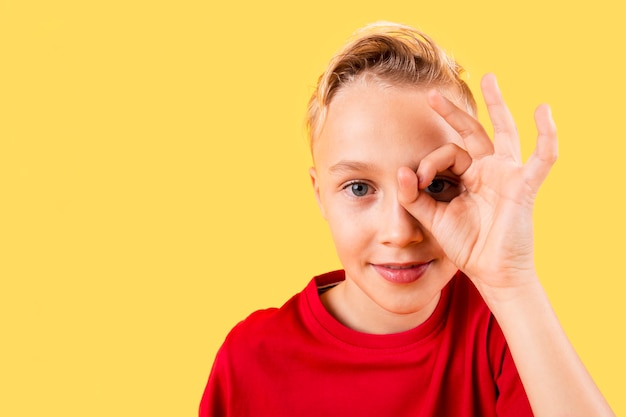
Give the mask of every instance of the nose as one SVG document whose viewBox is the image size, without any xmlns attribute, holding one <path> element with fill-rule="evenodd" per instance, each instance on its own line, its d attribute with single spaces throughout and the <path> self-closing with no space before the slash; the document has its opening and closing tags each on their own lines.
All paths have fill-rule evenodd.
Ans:
<svg viewBox="0 0 626 417">
<path fill-rule="evenodd" d="M 390 198 L 384 204 L 383 214 L 380 219 L 380 226 L 379 230 L 380 242 L 387 246 L 400 247 L 404 247 L 419 243 L 424 240 L 424 233 L 421 225 L 398 201 L 396 195 Z"/>
</svg>

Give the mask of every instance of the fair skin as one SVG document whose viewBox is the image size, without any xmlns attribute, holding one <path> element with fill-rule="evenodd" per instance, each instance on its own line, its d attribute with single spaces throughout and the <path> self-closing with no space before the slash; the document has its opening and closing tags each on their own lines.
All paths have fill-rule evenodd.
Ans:
<svg viewBox="0 0 626 417">
<path fill-rule="evenodd" d="M 329 311 L 348 327 L 368 333 L 395 333 L 413 328 L 427 319 L 436 307 L 442 289 L 459 268 L 470 278 L 497 319 L 505 335 L 535 414 L 539 416 L 566 416 L 613 415 L 561 329 L 535 271 L 532 224 L 534 200 L 557 155 L 556 131 L 548 105 L 539 106 L 535 114 L 538 135 L 536 151 L 522 164 L 516 128 L 492 75 L 487 75 L 482 82 L 483 95 L 494 129 L 493 142 L 477 121 L 437 91 L 417 87 L 391 86 L 374 79 L 362 77 L 341 89 L 331 102 L 323 128 L 313 144 L 314 167 L 310 171 L 316 197 L 324 218 L 328 221 L 340 260 L 346 272 L 346 280 L 323 295 L 322 301 Z"/>
</svg>

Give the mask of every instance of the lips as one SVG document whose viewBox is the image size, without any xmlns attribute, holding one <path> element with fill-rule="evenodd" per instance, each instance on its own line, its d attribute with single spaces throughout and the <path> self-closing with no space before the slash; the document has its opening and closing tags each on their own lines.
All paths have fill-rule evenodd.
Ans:
<svg viewBox="0 0 626 417">
<path fill-rule="evenodd" d="M 406 284 L 414 282 L 420 279 L 424 274 L 430 265 L 430 261 L 425 263 L 400 263 L 378 264 L 372 264 L 373 268 L 387 281 L 398 284 Z"/>
</svg>

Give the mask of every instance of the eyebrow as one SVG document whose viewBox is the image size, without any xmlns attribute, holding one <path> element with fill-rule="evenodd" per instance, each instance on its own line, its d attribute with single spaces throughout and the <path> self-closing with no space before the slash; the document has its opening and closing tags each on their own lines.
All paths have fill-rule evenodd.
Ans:
<svg viewBox="0 0 626 417">
<path fill-rule="evenodd" d="M 375 169 L 374 165 L 365 162 L 345 160 L 342 160 L 329 168 L 329 172 L 332 174 L 341 173 L 345 173 L 361 171 L 370 171 Z"/>
</svg>

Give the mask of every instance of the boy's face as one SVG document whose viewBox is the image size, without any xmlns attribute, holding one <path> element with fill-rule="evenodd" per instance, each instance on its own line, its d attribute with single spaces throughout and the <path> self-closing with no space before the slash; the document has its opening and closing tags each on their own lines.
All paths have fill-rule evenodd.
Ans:
<svg viewBox="0 0 626 417">
<path fill-rule="evenodd" d="M 361 311 L 381 310 L 401 315 L 414 314 L 434 309 L 441 290 L 457 270 L 428 231 L 400 205 L 397 199 L 398 186 L 397 175 L 398 169 L 405 166 L 415 170 L 426 155 L 446 143 L 453 142 L 462 145 L 459 136 L 442 118 L 431 109 L 426 100 L 426 90 L 407 87 L 392 87 L 374 82 L 357 81 L 338 92 L 329 107 L 324 127 L 313 145 L 314 168 L 310 171 L 317 199 L 323 215 L 328 222 L 340 260 L 346 272 L 346 294 L 352 294 L 346 301 Z M 444 171 L 427 191 L 438 200 L 448 201 L 460 193 L 457 178 L 451 173 Z"/>
</svg>

